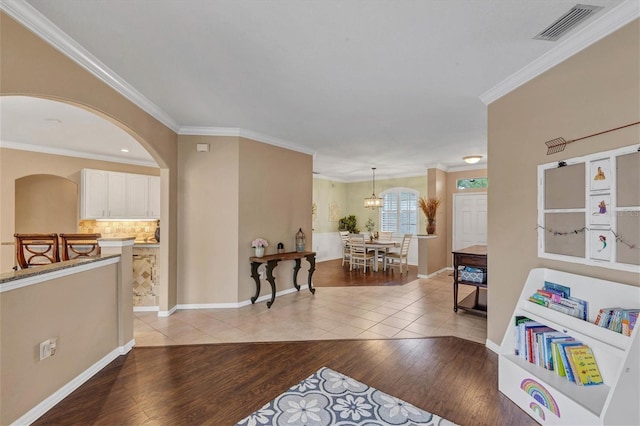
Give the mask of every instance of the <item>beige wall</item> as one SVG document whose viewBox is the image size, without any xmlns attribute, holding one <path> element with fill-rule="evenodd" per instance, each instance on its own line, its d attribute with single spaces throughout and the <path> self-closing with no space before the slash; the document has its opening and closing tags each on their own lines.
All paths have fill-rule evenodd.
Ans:
<svg viewBox="0 0 640 426">
<path fill-rule="evenodd" d="M 436 213 L 435 221 L 436 225 L 436 238 L 426 240 L 427 250 L 427 274 L 433 274 L 445 268 L 447 264 L 447 260 L 450 256 L 447 250 L 447 241 L 450 240 L 450 234 L 447 233 L 450 215 L 447 213 L 453 210 L 448 206 L 447 199 L 448 198 L 447 173 L 439 169 L 433 168 L 427 171 L 428 186 L 426 198 L 437 198 L 442 201 Z M 426 234 L 426 225 L 420 229 L 420 233 Z M 420 215 L 423 221 L 426 221 L 424 214 L 420 209 Z"/>
<path fill-rule="evenodd" d="M 15 184 L 16 180 L 26 176 L 44 174 L 57 176 L 69 180 L 77 185 L 77 191 L 80 191 L 81 168 L 89 168 L 152 175 L 158 175 L 159 170 L 155 168 L 131 165 L 41 153 L 0 148 L 0 221 L 1 227 L 0 236 L 1 242 L 13 242 L 16 222 L 15 214 L 16 204 Z M 0 272 L 10 271 L 14 264 L 14 255 L 13 246 L 3 245 L 0 260 Z M 75 222 L 77 228 L 79 216 L 78 205 L 75 205 Z M 62 232 L 58 230 L 51 230 L 47 232 Z"/>
<path fill-rule="evenodd" d="M 44 174 L 21 177 L 15 181 L 15 232 L 22 233 L 73 233 L 78 231 L 78 213 L 79 193 L 78 184 L 62 177 Z"/>
<path fill-rule="evenodd" d="M 239 224 L 237 236 L 238 246 L 234 259 L 239 262 L 237 269 L 238 277 L 238 300 L 246 300 L 255 294 L 255 283 L 250 276 L 249 256 L 253 256 L 251 241 L 258 237 L 267 239 L 270 246 L 265 250 L 267 254 L 276 253 L 277 242 L 283 242 L 286 251 L 295 251 L 295 234 L 301 227 L 306 236 L 306 250 L 311 252 L 312 242 L 312 156 L 242 138 L 240 138 L 239 191 Z M 291 288 L 293 283 L 291 271 L 293 260 L 279 263 L 275 271 L 277 290 Z M 307 284 L 308 266 L 305 259 L 298 275 L 298 284 Z M 265 289 L 263 285 L 261 294 L 270 294 L 271 289 Z"/>
<path fill-rule="evenodd" d="M 160 309 L 166 311 L 176 304 L 177 210 L 177 134 L 105 84 L 83 68 L 3 13 L 0 13 L 0 95 L 19 95 L 39 97 L 61 101 L 81 107 L 103 117 L 127 132 L 147 149 L 161 168 L 161 224 L 164 237 L 160 252 L 161 262 L 161 283 Z M 8 221 L 2 216 L 0 222 L 3 233 L 0 237 L 4 242 L 5 223 L 13 223 L 12 218 Z M 6 184 L 2 182 L 3 192 Z"/>
<path fill-rule="evenodd" d="M 178 198 L 181 212 L 179 216 L 178 231 L 180 238 L 189 244 L 182 244 L 178 256 L 178 303 L 183 304 L 212 303 L 237 303 L 238 269 L 237 253 L 238 249 L 239 175 L 239 146 L 237 137 L 189 136 L 180 136 L 178 154 L 181 179 L 178 188 Z M 210 147 L 210 152 L 196 152 L 197 143 L 207 143 Z M 248 266 L 245 274 L 249 274 Z"/>
<path fill-rule="evenodd" d="M 118 264 L 111 264 L 99 268 L 13 290 L 0 293 L 0 345 L 1 351 L 0 376 L 0 424 L 7 425 L 11 423 L 75 378 L 115 349 L 118 345 L 118 313 L 117 300 Z M 39 343 L 57 336 L 57 350 L 55 355 L 40 361 L 38 355 Z"/>
<path fill-rule="evenodd" d="M 340 223 L 337 221 L 329 221 L 330 216 L 329 212 L 332 202 L 336 209 L 336 214 L 338 218 L 346 216 L 347 200 L 347 188 L 349 184 L 342 182 L 313 177 L 313 202 L 316 206 L 316 213 L 313 222 L 313 230 L 317 233 L 323 233 L 336 232 Z"/>
<path fill-rule="evenodd" d="M 265 254 L 275 254 L 277 242 L 283 242 L 286 251 L 295 251 L 294 236 L 300 227 L 305 233 L 307 250 L 312 247 L 311 217 L 312 191 L 312 156 L 238 137 L 179 136 L 179 159 L 181 178 L 178 192 L 181 209 L 179 228 L 181 239 L 190 243 L 181 247 L 178 259 L 179 283 L 178 304 L 236 303 L 247 300 L 255 294 L 255 283 L 250 276 L 249 257 L 254 255 L 250 242 L 259 236 L 270 242 Z M 275 270 L 278 291 L 292 287 L 291 269 L 293 262 L 283 262 Z M 308 266 L 304 260 L 298 283 L 306 284 Z M 196 152 L 197 143 L 209 143 L 210 152 Z M 261 294 L 270 294 L 270 286 L 263 282 Z"/>
<path fill-rule="evenodd" d="M 370 217 L 375 223 L 375 229 L 379 231 L 379 210 L 374 210 L 363 207 L 364 198 L 371 197 L 372 191 L 372 180 L 367 181 L 348 183 L 346 188 L 347 194 L 346 208 L 342 216 L 354 214 L 357 218 L 357 225 L 361 233 L 366 231 L 364 225 Z M 402 187 L 417 190 L 422 195 L 426 194 L 427 188 L 427 173 L 423 176 L 408 177 L 380 180 L 376 179 L 375 186 L 376 195 L 379 196 L 383 192 L 391 188 Z M 423 215 L 419 215 L 419 219 L 418 230 L 425 230 L 425 219 Z"/>
<path fill-rule="evenodd" d="M 488 340 L 500 344 L 510 316 L 530 269 L 537 267 L 545 267 L 638 286 L 640 281 L 639 274 L 538 258 L 536 225 L 537 211 L 537 165 L 640 143 L 640 127 L 636 126 L 570 144 L 563 153 L 547 156 L 544 142 L 559 137 L 569 140 L 610 129 L 640 120 L 640 21 L 636 20 L 489 105 L 488 114 L 488 153 L 491 163 L 489 168 L 488 281 Z"/>
</svg>

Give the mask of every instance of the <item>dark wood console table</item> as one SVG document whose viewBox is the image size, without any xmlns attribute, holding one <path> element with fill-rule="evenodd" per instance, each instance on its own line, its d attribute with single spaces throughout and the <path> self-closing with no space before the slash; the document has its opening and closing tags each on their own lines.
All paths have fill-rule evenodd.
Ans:
<svg viewBox="0 0 640 426">
<path fill-rule="evenodd" d="M 297 283 L 297 274 L 301 267 L 301 259 L 306 258 L 310 265 L 308 276 L 308 286 L 311 293 L 315 294 L 315 289 L 312 284 L 312 276 L 315 269 L 315 262 L 316 252 L 289 252 L 277 254 L 267 255 L 260 257 L 250 257 L 251 267 L 251 275 L 255 281 L 256 285 L 256 295 L 250 298 L 253 305 L 260 295 L 261 284 L 258 270 L 259 266 L 266 263 L 266 280 L 270 283 L 272 292 L 271 300 L 266 303 L 269 309 L 274 302 L 276 294 L 276 289 L 275 278 L 273 275 L 273 270 L 280 261 L 292 260 L 296 261 L 293 268 L 293 283 L 295 288 L 299 291 L 301 286 Z"/>
<path fill-rule="evenodd" d="M 461 309 L 486 315 L 487 309 L 487 296 L 486 291 L 487 287 L 487 283 L 463 280 L 459 278 L 459 266 L 467 266 L 487 270 L 487 245 L 474 245 L 453 252 L 454 282 L 453 281 L 454 297 L 454 313 Z M 471 285 L 476 287 L 475 294 L 471 294 L 458 303 L 458 288 L 459 284 Z"/>
</svg>

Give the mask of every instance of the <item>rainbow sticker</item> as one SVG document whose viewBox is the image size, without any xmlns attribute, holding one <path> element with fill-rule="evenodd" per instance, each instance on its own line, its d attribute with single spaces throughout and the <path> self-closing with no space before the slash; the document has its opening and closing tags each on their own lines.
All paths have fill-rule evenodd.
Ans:
<svg viewBox="0 0 640 426">
<path fill-rule="evenodd" d="M 560 418 L 560 413 L 559 408 L 555 400 L 544 386 L 532 379 L 524 379 L 519 387 L 527 393 L 543 406 L 547 408 L 551 412 Z M 536 404 L 538 410 L 542 411 L 540 407 Z M 537 412 L 534 407 L 530 405 L 532 409 Z"/>
<path fill-rule="evenodd" d="M 545 420 L 545 416 L 544 412 L 540 406 L 535 402 L 531 402 L 529 406 L 533 412 L 537 414 L 543 421 Z"/>
</svg>

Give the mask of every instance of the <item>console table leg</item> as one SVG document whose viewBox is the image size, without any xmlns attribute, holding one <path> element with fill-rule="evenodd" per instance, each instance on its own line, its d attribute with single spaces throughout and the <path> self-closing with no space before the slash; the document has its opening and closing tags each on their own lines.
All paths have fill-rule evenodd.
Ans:
<svg viewBox="0 0 640 426">
<path fill-rule="evenodd" d="M 261 286 L 260 281 L 260 277 L 258 271 L 258 269 L 260 265 L 260 263 L 256 262 L 251 262 L 251 276 L 254 280 L 256 284 L 256 291 L 255 296 L 251 297 L 251 302 L 253 305 L 259 296 Z"/>
<path fill-rule="evenodd" d="M 267 307 L 270 308 L 275 301 L 276 291 L 275 278 L 273 275 L 273 270 L 277 264 L 279 260 L 271 260 L 267 262 L 266 271 L 267 281 L 270 283 L 272 292 L 271 300 L 267 302 Z"/>
<path fill-rule="evenodd" d="M 454 298 L 454 312 L 458 312 L 458 272 L 457 265 L 455 265 L 454 268 L 454 282 L 453 286 Z"/>
<path fill-rule="evenodd" d="M 300 286 L 297 282 L 297 278 L 298 272 L 301 268 L 301 259 L 297 258 L 299 259 L 295 259 L 295 264 L 293 270 L 293 284 L 295 288 L 296 288 L 298 292 L 300 290 Z"/>
<path fill-rule="evenodd" d="M 312 282 L 312 276 L 315 270 L 315 254 L 310 254 L 306 256 L 305 256 L 310 265 L 310 267 L 308 273 L 308 287 L 311 293 L 315 294 L 316 289 L 313 287 Z"/>
</svg>

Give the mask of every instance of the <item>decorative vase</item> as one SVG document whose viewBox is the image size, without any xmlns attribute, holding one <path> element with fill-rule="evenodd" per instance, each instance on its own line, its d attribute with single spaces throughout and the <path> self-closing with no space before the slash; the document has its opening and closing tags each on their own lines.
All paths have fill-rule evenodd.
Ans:
<svg viewBox="0 0 640 426">
<path fill-rule="evenodd" d="M 428 223 L 426 227 L 427 234 L 431 235 L 435 233 L 436 230 L 435 219 L 428 219 Z"/>
<path fill-rule="evenodd" d="M 263 247 L 255 247 L 255 256 L 258 257 L 263 257 L 264 255 L 265 248 Z"/>
<path fill-rule="evenodd" d="M 305 244 L 306 238 L 304 233 L 300 227 L 299 231 L 298 231 L 295 236 L 296 246 L 296 251 L 299 252 L 304 252 L 305 250 Z"/>
</svg>

